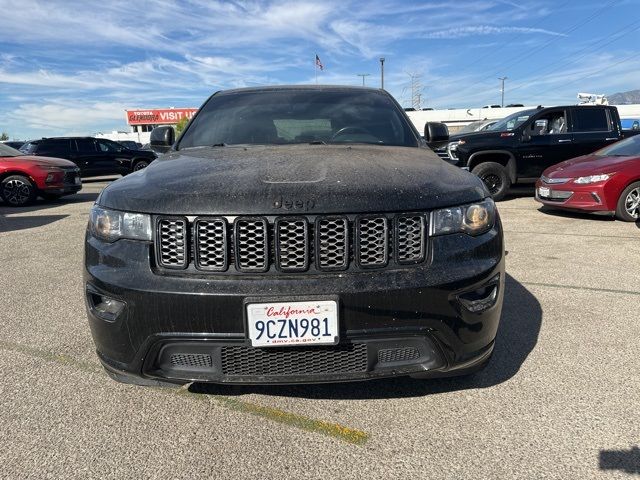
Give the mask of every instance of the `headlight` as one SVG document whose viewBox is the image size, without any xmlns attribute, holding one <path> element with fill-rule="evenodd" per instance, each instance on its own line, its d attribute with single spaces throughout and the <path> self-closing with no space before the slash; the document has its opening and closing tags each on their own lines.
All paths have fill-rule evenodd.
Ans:
<svg viewBox="0 0 640 480">
<path fill-rule="evenodd" d="M 464 144 L 466 142 L 461 140 L 462 141 L 458 141 L 450 142 L 447 146 L 447 153 L 449 157 L 453 160 L 458 160 L 457 153 L 457 149 L 460 144 Z"/>
<path fill-rule="evenodd" d="M 599 182 L 608 180 L 614 174 L 612 173 L 610 174 L 603 174 L 580 177 L 579 177 L 574 180 L 574 183 L 579 184 L 587 184 Z"/>
<path fill-rule="evenodd" d="M 91 210 L 88 228 L 92 235 L 102 240 L 109 242 L 113 242 L 123 238 L 136 240 L 151 241 L 152 237 L 151 220 L 149 215 L 110 210 L 94 205 Z"/>
<path fill-rule="evenodd" d="M 432 222 L 431 232 L 432 236 L 456 233 L 466 233 L 473 236 L 479 235 L 491 229 L 495 222 L 496 209 L 494 201 L 489 198 L 479 203 L 437 210 L 432 213 Z"/>
</svg>

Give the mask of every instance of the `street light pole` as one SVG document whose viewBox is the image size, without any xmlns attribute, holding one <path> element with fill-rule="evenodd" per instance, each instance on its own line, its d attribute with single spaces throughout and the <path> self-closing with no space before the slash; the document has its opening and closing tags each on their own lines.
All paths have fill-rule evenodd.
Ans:
<svg viewBox="0 0 640 480">
<path fill-rule="evenodd" d="M 384 57 L 380 57 L 381 71 L 381 89 L 384 90 L 384 65 L 385 59 Z"/>
<path fill-rule="evenodd" d="M 362 86 L 365 86 L 365 78 L 366 76 L 370 76 L 369 72 L 364 74 L 357 74 L 357 76 L 361 76 L 362 78 Z"/>
<path fill-rule="evenodd" d="M 504 76 L 506 77 L 500 77 L 497 79 L 501 80 L 501 107 L 504 108 L 504 85 L 505 81 L 508 77 Z"/>
</svg>

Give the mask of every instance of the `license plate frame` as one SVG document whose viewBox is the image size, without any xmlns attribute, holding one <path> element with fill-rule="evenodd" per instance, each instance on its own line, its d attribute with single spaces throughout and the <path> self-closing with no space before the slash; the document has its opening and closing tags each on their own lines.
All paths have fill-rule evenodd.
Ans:
<svg viewBox="0 0 640 480">
<path fill-rule="evenodd" d="M 256 298 L 244 300 L 245 334 L 247 342 L 253 347 L 265 348 L 328 345 L 337 345 L 340 337 L 339 303 L 337 298 L 325 297 L 318 298 L 308 297 L 296 297 L 294 298 L 276 298 L 272 299 Z M 260 326 L 257 322 L 264 322 Z"/>
</svg>

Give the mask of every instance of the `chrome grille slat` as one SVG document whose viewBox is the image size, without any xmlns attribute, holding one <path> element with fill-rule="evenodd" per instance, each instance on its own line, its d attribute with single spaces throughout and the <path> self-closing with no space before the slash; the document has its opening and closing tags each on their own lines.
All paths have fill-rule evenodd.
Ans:
<svg viewBox="0 0 640 480">
<path fill-rule="evenodd" d="M 365 268 L 372 267 L 380 267 L 385 266 L 388 262 L 388 221 L 386 217 L 382 216 L 371 217 L 357 218 L 356 223 L 357 249 L 358 261 L 361 267 Z"/>
<path fill-rule="evenodd" d="M 268 268 L 268 229 L 266 220 L 262 218 L 242 218 L 236 220 L 234 227 L 236 267 L 241 271 L 246 272 L 265 272 Z"/>
<path fill-rule="evenodd" d="M 181 269 L 187 267 L 187 258 L 186 249 L 187 221 L 183 218 L 163 218 L 158 220 L 156 230 L 158 239 L 157 260 L 162 267 L 169 268 L 177 268 Z"/>
<path fill-rule="evenodd" d="M 317 267 L 321 270 L 342 270 L 347 268 L 349 257 L 349 241 L 348 222 L 347 218 L 330 218 L 324 217 L 318 219 L 316 223 L 316 239 Z"/>
<path fill-rule="evenodd" d="M 308 224 L 305 218 L 280 218 L 275 221 L 276 264 L 280 270 L 287 272 L 306 271 L 309 266 L 309 239 Z"/>
<path fill-rule="evenodd" d="M 217 216 L 205 217 L 156 217 L 155 240 L 156 264 L 161 269 L 180 269 L 203 273 L 296 273 L 312 271 L 321 272 L 367 269 L 381 269 L 389 265 L 412 265 L 427 260 L 428 230 L 427 212 L 322 216 L 238 217 Z"/>
<path fill-rule="evenodd" d="M 404 215 L 396 217 L 395 242 L 395 250 L 398 263 L 403 264 L 416 263 L 424 260 L 426 251 L 426 227 L 424 215 Z"/>
<path fill-rule="evenodd" d="M 194 228 L 194 241 L 196 254 L 195 257 L 196 268 L 208 271 L 226 271 L 228 267 L 227 224 L 225 218 L 199 218 L 195 221 Z"/>
</svg>

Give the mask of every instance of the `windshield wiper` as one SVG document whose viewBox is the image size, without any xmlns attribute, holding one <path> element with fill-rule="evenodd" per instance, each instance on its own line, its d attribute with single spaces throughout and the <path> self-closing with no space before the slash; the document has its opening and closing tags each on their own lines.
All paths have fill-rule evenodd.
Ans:
<svg viewBox="0 0 640 480">
<path fill-rule="evenodd" d="M 327 142 L 320 140 L 315 140 L 310 142 L 309 141 L 309 145 L 326 145 L 327 143 Z"/>
<path fill-rule="evenodd" d="M 218 143 L 211 145 L 211 147 L 225 147 L 228 145 L 225 143 Z"/>
</svg>

